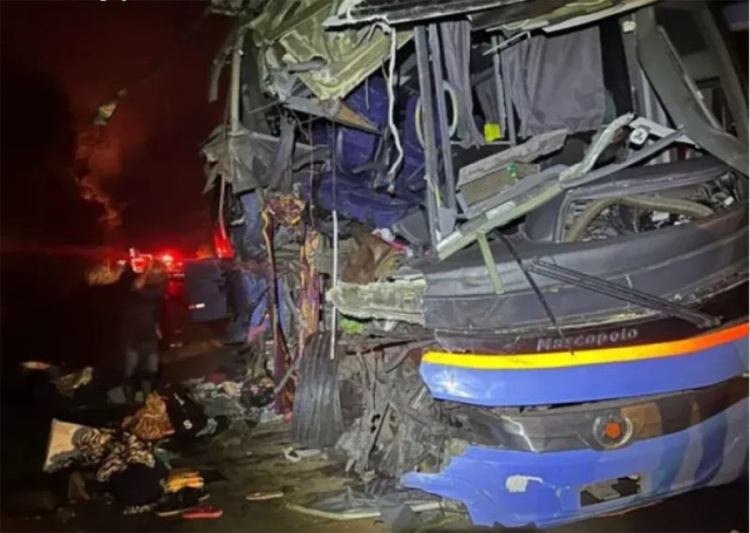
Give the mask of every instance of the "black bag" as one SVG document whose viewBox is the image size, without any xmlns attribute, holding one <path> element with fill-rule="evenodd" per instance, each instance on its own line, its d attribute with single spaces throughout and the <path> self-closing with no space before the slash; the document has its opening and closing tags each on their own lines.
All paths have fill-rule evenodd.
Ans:
<svg viewBox="0 0 750 533">
<path fill-rule="evenodd" d="M 162 393 L 166 403 L 168 416 L 175 432 L 175 437 L 193 437 L 202 430 L 204 429 L 207 423 L 207 418 L 200 404 L 195 400 L 187 389 L 180 385 L 168 385 Z"/>
</svg>

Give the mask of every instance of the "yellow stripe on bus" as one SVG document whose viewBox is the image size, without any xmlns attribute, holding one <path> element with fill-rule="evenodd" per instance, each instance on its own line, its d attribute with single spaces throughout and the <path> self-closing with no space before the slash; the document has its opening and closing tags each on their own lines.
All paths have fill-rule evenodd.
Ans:
<svg viewBox="0 0 750 533">
<path fill-rule="evenodd" d="M 479 369 L 498 369 L 509 370 L 559 368 L 586 365 L 634 361 L 683 355 L 719 346 L 748 336 L 748 322 L 704 335 L 676 341 L 614 348 L 575 351 L 504 355 L 484 355 L 438 352 L 428 352 L 423 357 L 422 362 L 450 366 Z"/>
</svg>

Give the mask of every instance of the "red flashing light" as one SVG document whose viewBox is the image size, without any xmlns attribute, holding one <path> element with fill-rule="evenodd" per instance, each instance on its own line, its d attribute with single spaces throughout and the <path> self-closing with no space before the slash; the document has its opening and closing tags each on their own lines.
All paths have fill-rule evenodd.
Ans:
<svg viewBox="0 0 750 533">
<path fill-rule="evenodd" d="M 152 259 L 152 255 L 134 253 L 136 254 L 131 254 L 131 258 L 130 262 L 132 270 L 136 273 L 142 273 L 147 270 Z"/>
</svg>

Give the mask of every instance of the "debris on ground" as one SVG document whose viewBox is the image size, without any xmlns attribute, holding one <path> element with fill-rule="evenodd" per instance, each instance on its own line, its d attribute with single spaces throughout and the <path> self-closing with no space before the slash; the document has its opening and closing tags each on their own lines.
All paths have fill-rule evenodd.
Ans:
<svg viewBox="0 0 750 533">
<path fill-rule="evenodd" d="M 271 492 L 255 492 L 246 496 L 246 500 L 251 501 L 265 501 L 282 498 L 285 494 L 281 491 L 273 491 Z"/>
<path fill-rule="evenodd" d="M 317 449 L 301 449 L 291 446 L 283 449 L 284 456 L 288 462 L 297 463 L 304 459 L 316 456 L 322 454 L 321 450 Z"/>
<path fill-rule="evenodd" d="M 89 366 L 61 377 L 55 380 L 54 383 L 60 393 L 61 394 L 67 397 L 72 397 L 76 389 L 77 389 L 91 382 L 93 378 L 93 367 Z"/>
<path fill-rule="evenodd" d="M 386 516 L 395 520 L 399 516 L 392 516 L 390 509 L 401 506 L 408 506 L 414 514 L 442 509 L 440 500 L 420 491 L 401 489 L 395 489 L 387 493 L 377 494 L 366 489 L 358 490 L 348 487 L 345 491 L 331 496 L 325 496 L 305 505 L 295 504 L 286 505 L 288 509 L 304 514 L 332 520 L 345 521 L 367 518 L 381 518 L 381 509 L 387 506 Z"/>
</svg>

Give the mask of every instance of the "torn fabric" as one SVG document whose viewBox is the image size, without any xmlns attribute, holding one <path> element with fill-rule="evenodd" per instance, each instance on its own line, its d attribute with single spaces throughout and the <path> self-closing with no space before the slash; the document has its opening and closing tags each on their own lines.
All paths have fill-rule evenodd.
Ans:
<svg viewBox="0 0 750 533">
<path fill-rule="evenodd" d="M 218 176 L 222 176 L 232 183 L 234 193 L 238 194 L 262 187 L 267 187 L 272 190 L 285 190 L 291 188 L 292 171 L 310 162 L 312 146 L 294 141 L 295 123 L 282 120 L 280 138 L 269 135 L 251 131 L 241 127 L 238 134 L 232 135 L 222 127 L 216 128 L 202 150 L 207 162 L 207 182 L 203 192 L 210 190 L 214 185 Z M 323 153 L 314 155 L 319 158 Z"/>
<path fill-rule="evenodd" d="M 457 133 L 463 147 L 479 146 L 485 144 L 483 135 L 478 129 L 474 120 L 472 90 L 470 79 L 470 63 L 471 29 L 469 21 L 459 21 L 441 23 L 440 28 L 442 36 L 444 58 L 449 83 L 457 93 L 458 107 L 458 122 Z"/>
<path fill-rule="evenodd" d="M 267 88 L 283 99 L 290 94 L 287 83 L 280 80 L 285 77 L 296 76 L 311 90 L 315 97 L 324 100 L 343 98 L 366 78 L 379 69 L 383 61 L 389 54 L 390 37 L 379 27 L 368 27 L 343 31 L 326 31 L 322 24 L 331 12 L 332 0 L 277 0 L 268 3 L 262 13 L 250 23 L 255 43 L 261 51 L 260 60 L 263 79 L 268 83 Z M 397 47 L 405 44 L 411 37 L 410 31 L 398 32 Z"/>
</svg>

